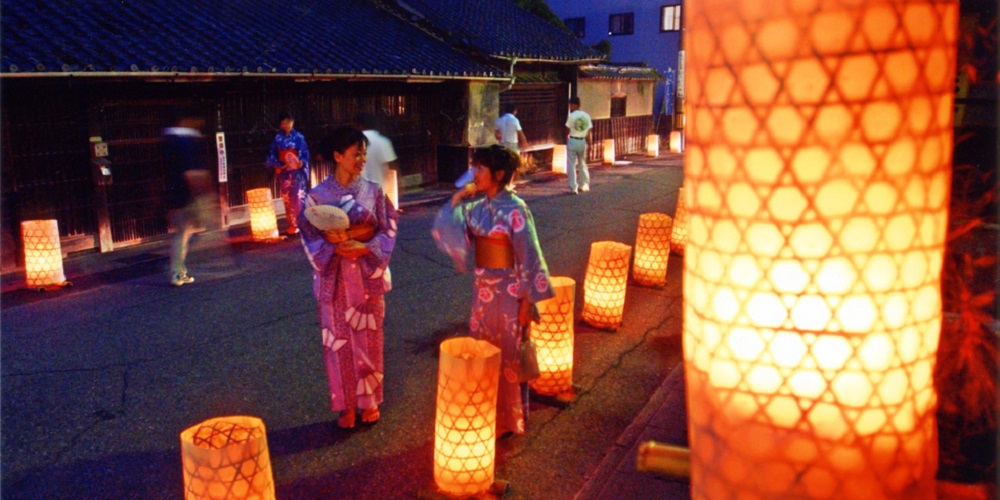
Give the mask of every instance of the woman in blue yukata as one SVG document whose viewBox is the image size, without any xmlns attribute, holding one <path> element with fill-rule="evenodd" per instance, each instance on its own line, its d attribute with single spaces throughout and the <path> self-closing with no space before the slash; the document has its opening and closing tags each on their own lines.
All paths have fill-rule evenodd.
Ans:
<svg viewBox="0 0 1000 500">
<path fill-rule="evenodd" d="M 383 340 L 384 294 L 392 288 L 388 264 L 397 234 L 397 212 L 379 185 L 360 177 L 366 158 L 367 139 L 359 130 L 343 126 L 332 133 L 324 155 L 329 154 L 335 164 L 335 172 L 310 191 L 305 200 L 306 209 L 299 214 L 299 225 L 306 253 L 314 269 L 313 291 L 318 303 L 325 363 L 330 388 L 331 410 L 341 413 L 336 424 L 342 428 L 354 428 L 357 410 L 361 410 L 361 422 L 371 424 L 379 420 L 379 405 L 383 400 Z M 306 212 L 313 205 L 330 205 L 340 208 L 349 217 L 350 227 L 345 230 L 322 231 L 309 222 Z"/>
<path fill-rule="evenodd" d="M 464 243 L 473 241 L 475 257 L 474 297 L 469 326 L 472 337 L 488 341 L 501 349 L 501 370 L 497 407 L 497 435 L 502 436 L 508 433 L 524 434 L 527 409 L 527 383 L 519 384 L 519 346 L 525 341 L 535 303 L 553 297 L 547 266 L 539 244 L 532 215 L 524 201 L 506 188 L 521 161 L 517 154 L 499 144 L 476 149 L 471 157 L 474 170 L 473 181 L 454 194 L 444 224 L 435 227 L 434 235 L 440 246 L 448 246 L 443 240 L 457 241 L 455 227 L 460 227 L 465 233 Z M 483 192 L 486 197 L 470 202 L 462 201 Z"/>
<path fill-rule="evenodd" d="M 310 153 L 304 135 L 300 132 L 294 129 L 294 116 L 290 113 L 283 113 L 279 119 L 280 132 L 276 134 L 272 142 L 266 162 L 267 169 L 274 170 L 276 179 L 284 206 L 288 225 L 287 234 L 298 234 L 297 218 L 301 210 L 302 200 L 309 188 L 310 177 L 309 168 Z"/>
</svg>

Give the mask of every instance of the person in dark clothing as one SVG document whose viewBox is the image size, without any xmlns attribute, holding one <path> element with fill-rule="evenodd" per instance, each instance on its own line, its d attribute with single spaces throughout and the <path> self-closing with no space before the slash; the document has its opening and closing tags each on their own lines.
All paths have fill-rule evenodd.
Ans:
<svg viewBox="0 0 1000 500">
<path fill-rule="evenodd" d="M 181 112 L 171 126 L 162 130 L 162 148 L 166 170 L 168 219 L 175 231 L 171 248 L 169 278 L 170 285 L 177 286 L 192 283 L 195 279 L 188 274 L 185 262 L 190 238 L 198 227 L 206 220 L 210 212 L 212 180 L 211 173 L 205 163 L 206 145 L 200 130 L 205 126 L 205 120 L 192 112 Z"/>
</svg>

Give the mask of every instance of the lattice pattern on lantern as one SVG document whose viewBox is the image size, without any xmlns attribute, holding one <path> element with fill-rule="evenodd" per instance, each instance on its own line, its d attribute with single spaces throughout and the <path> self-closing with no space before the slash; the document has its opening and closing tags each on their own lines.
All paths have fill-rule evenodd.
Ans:
<svg viewBox="0 0 1000 500">
<path fill-rule="evenodd" d="M 260 419 L 247 416 L 229 416 L 210 419 L 184 430 L 180 435 L 181 441 L 185 499 L 275 499 L 275 490 L 266 437 L 266 428 Z"/>
<path fill-rule="evenodd" d="M 246 191 L 249 208 L 252 236 L 255 241 L 274 239 L 279 236 L 276 217 L 270 189 L 265 187 Z"/>
<path fill-rule="evenodd" d="M 795 0 L 704 0 L 687 5 L 686 37 L 689 111 L 685 180 L 689 198 L 684 282 L 684 340 L 694 498 L 774 497 L 817 498 L 916 498 L 933 496 L 936 461 L 935 394 L 932 377 L 941 321 L 940 277 L 948 213 L 957 0 L 832 0 L 805 5 Z"/>
<path fill-rule="evenodd" d="M 646 213 L 640 215 L 635 246 L 635 258 L 633 264 L 633 276 L 636 282 L 643 285 L 652 286 L 664 285 L 666 281 L 666 276 L 670 247 L 670 241 L 672 230 L 672 218 L 664 213 Z"/>
<path fill-rule="evenodd" d="M 500 350 L 488 342 L 467 337 L 459 337 L 443 341 L 440 346 L 436 418 L 434 473 L 435 482 L 442 491 L 455 496 L 474 496 L 486 492 L 494 482 L 496 427 L 496 406 L 500 367 Z"/>
<path fill-rule="evenodd" d="M 540 376 L 529 383 L 537 393 L 544 395 L 556 395 L 572 391 L 574 336 L 573 317 L 576 282 L 572 278 L 553 276 L 550 280 L 555 296 L 537 304 L 541 321 L 531 324 L 530 337 L 535 343 L 540 372 Z"/>
<path fill-rule="evenodd" d="M 592 242 L 584 285 L 584 305 L 582 311 L 582 319 L 590 325 L 600 328 L 618 329 L 622 321 L 627 283 L 631 246 L 622 243 L 610 241 Z"/>
<path fill-rule="evenodd" d="M 678 255 L 683 255 L 688 236 L 688 216 L 687 203 L 685 197 L 685 191 L 682 186 L 678 191 L 677 203 L 675 213 L 672 224 L 670 240 L 670 251 Z"/>
<path fill-rule="evenodd" d="M 567 146 L 563 144 L 556 144 L 553 149 L 552 164 L 552 172 L 564 174 L 567 173 Z"/>
<path fill-rule="evenodd" d="M 43 287 L 65 283 L 66 279 L 64 273 L 58 224 L 57 220 L 40 220 L 22 221 L 21 226 L 22 239 L 24 247 L 26 282 L 29 288 Z"/>
</svg>

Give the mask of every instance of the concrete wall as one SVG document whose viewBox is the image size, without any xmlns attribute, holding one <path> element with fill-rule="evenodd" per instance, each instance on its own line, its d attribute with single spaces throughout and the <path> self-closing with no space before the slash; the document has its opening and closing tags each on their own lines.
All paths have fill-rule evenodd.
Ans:
<svg viewBox="0 0 1000 500">
<path fill-rule="evenodd" d="M 633 116 L 648 115 L 653 114 L 654 82 L 646 81 L 613 80 L 605 79 L 587 79 L 581 78 L 578 83 L 577 95 L 581 98 L 581 108 L 589 113 L 593 119 L 604 119 L 610 117 L 610 102 L 612 95 L 625 94 L 627 98 L 626 103 L 626 116 Z"/>
</svg>

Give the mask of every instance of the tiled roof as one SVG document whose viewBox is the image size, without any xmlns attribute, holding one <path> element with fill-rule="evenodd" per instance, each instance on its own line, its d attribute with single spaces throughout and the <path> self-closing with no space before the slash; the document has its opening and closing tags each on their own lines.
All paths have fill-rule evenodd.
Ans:
<svg viewBox="0 0 1000 500">
<path fill-rule="evenodd" d="M 3 20 L 0 24 L 0 75 L 104 72 L 141 75 L 161 73 L 221 74 L 262 73 L 411 77 L 506 78 L 507 70 L 474 59 L 365 0 L 293 0 L 271 1 L 230 0 L 87 0 L 58 1 L 34 0 L 1 0 Z"/>
<path fill-rule="evenodd" d="M 654 68 L 647 67 L 629 66 L 593 65 L 580 67 L 579 77 L 592 78 L 617 79 L 640 80 L 663 80 L 662 75 Z"/>
<path fill-rule="evenodd" d="M 520 8 L 510 0 L 397 0 L 397 4 L 403 5 L 417 17 L 423 16 L 428 22 L 444 32 L 451 42 L 476 49 L 491 57 L 570 62 L 594 62 L 604 59 L 601 54 L 581 43 L 576 37 L 557 28 L 546 21 Z"/>
</svg>

